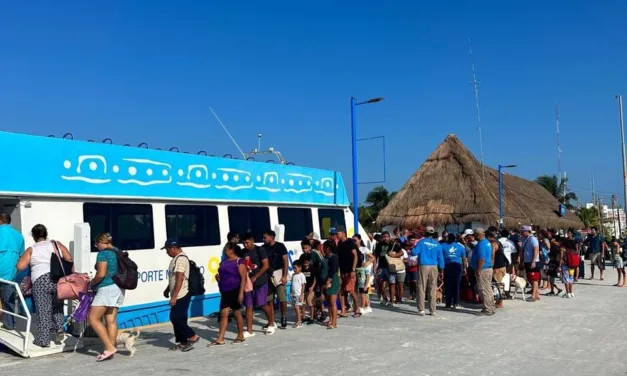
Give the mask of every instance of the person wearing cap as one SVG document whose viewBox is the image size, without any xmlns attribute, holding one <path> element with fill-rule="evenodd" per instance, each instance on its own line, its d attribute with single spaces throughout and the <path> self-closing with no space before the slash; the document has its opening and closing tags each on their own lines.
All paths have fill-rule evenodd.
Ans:
<svg viewBox="0 0 627 376">
<path fill-rule="evenodd" d="M 436 299 L 438 272 L 444 269 L 444 260 L 442 252 L 442 246 L 435 237 L 435 229 L 431 226 L 427 226 L 425 230 L 425 238 L 419 242 L 417 246 L 412 250 L 412 254 L 418 257 L 419 272 L 418 289 L 418 298 L 417 307 L 419 316 L 425 316 L 425 299 L 427 293 L 430 306 L 430 315 L 435 317 L 437 304 Z"/>
<path fill-rule="evenodd" d="M 332 242 L 328 244 L 332 246 L 332 252 L 337 255 L 337 248 L 338 242 L 337 231 L 336 227 L 331 227 L 329 230 L 328 240 Z"/>
<path fill-rule="evenodd" d="M 188 313 L 191 300 L 191 295 L 189 295 L 188 284 L 190 268 L 190 264 L 188 256 L 182 250 L 178 239 L 174 238 L 169 238 L 161 249 L 166 251 L 168 255 L 172 258 L 168 268 L 169 274 L 169 282 L 168 286 L 164 292 L 164 296 L 170 299 L 169 303 L 171 307 L 170 314 L 170 320 L 174 328 L 175 340 L 177 344 L 172 350 L 180 350 L 185 352 L 191 350 L 193 346 L 200 338 L 188 324 Z"/>
<path fill-rule="evenodd" d="M 462 235 L 463 243 L 466 249 L 467 257 L 470 259 L 475 246 L 477 243 L 474 236 L 474 231 L 471 229 L 466 229 L 463 233 Z"/>
<path fill-rule="evenodd" d="M 524 269 L 528 276 L 533 272 L 535 276 L 540 274 L 540 270 L 538 266 L 540 261 L 540 247 L 538 239 L 533 235 L 531 226 L 524 225 L 520 228 L 521 240 L 522 260 L 524 264 Z M 540 299 L 539 294 L 539 277 L 537 281 L 533 278 L 528 278 L 531 282 L 532 289 L 531 296 L 528 300 L 530 303 Z"/>
<path fill-rule="evenodd" d="M 474 249 L 477 243 L 475 239 L 474 232 L 472 229 L 466 229 L 461 236 L 462 239 L 461 244 L 465 247 L 467 260 L 471 260 Z M 476 286 L 477 282 L 475 277 L 476 273 L 469 262 L 465 271 L 467 280 L 470 285 L 471 291 L 476 291 Z"/>
<path fill-rule="evenodd" d="M 482 300 L 483 307 L 480 313 L 481 315 L 492 316 L 496 311 L 494 300 L 494 294 L 492 288 L 493 268 L 492 270 L 493 256 L 493 248 L 491 243 L 486 237 L 485 230 L 482 228 L 478 228 L 474 230 L 474 235 L 478 242 L 472 255 L 471 264 L 476 276 L 479 290 Z"/>
</svg>

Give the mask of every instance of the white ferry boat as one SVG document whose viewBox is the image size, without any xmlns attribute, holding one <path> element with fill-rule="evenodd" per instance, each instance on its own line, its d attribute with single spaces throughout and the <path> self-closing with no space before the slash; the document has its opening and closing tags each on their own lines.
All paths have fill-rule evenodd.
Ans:
<svg viewBox="0 0 627 376">
<path fill-rule="evenodd" d="M 315 232 L 325 237 L 330 227 L 346 226 L 350 237 L 353 232 L 353 218 L 342 177 L 338 172 L 296 166 L 248 161 L 91 142 L 0 132 L 0 140 L 5 152 L 0 164 L 4 177 L 0 183 L 0 210 L 8 211 L 12 217 L 12 225 L 23 233 L 27 247 L 33 242 L 29 230 L 39 222 L 48 228 L 50 237 L 70 246 L 80 272 L 93 270 L 97 255 L 90 239 L 99 232 L 111 232 L 115 246 L 127 251 L 140 268 L 140 281 L 137 290 L 128 291 L 118 317 L 119 327 L 123 329 L 160 323 L 168 321 L 169 307 L 162 294 L 168 280 L 167 269 L 170 259 L 161 248 L 168 237 L 179 237 L 186 253 L 200 266 L 205 276 L 206 295 L 194 298 L 190 308 L 191 316 L 207 315 L 219 310 L 219 293 L 215 276 L 228 231 L 235 231 L 241 234 L 250 231 L 260 243 L 263 232 L 273 228 L 289 250 L 290 263 L 300 255 L 300 242 L 306 234 Z M 81 234 L 86 222 L 89 226 L 88 234 Z"/>
</svg>

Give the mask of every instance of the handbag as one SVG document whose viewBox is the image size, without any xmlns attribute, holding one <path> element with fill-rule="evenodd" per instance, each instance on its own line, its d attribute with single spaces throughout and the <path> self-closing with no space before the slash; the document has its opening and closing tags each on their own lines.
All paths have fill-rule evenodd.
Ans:
<svg viewBox="0 0 627 376">
<path fill-rule="evenodd" d="M 405 270 L 405 265 L 401 258 L 396 258 L 386 255 L 386 258 L 388 262 L 389 271 L 392 273 L 396 273 L 401 272 Z"/>
<path fill-rule="evenodd" d="M 56 252 L 60 252 L 56 241 L 52 240 L 51 242 L 55 250 L 55 254 L 51 255 L 50 270 L 50 278 L 53 282 L 57 283 L 61 278 L 65 277 L 65 270 L 74 270 L 74 263 L 69 261 L 64 260 L 62 257 L 55 256 Z"/>
<path fill-rule="evenodd" d="M 253 285 L 249 275 L 248 272 L 250 272 L 250 270 L 245 260 L 239 259 L 238 258 L 237 264 L 238 266 L 243 263 L 247 268 L 246 279 L 245 284 L 245 286 L 244 293 L 253 291 Z M 248 261 L 250 260 L 249 258 Z"/>
<path fill-rule="evenodd" d="M 274 271 L 271 276 L 271 280 L 274 286 L 276 287 L 282 285 L 283 270 L 281 269 Z"/>
<path fill-rule="evenodd" d="M 63 276 L 57 281 L 57 298 L 60 300 L 71 300 L 78 299 L 80 294 L 84 294 L 88 292 L 89 278 L 88 274 L 78 273 L 74 273 L 67 275 L 64 265 L 64 261 L 61 256 L 56 241 L 52 241 L 55 249 L 55 253 L 59 262 Z"/>
</svg>

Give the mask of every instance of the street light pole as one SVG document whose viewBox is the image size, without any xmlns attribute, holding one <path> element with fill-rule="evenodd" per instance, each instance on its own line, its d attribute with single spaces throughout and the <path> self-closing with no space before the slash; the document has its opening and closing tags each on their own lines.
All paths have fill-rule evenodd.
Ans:
<svg viewBox="0 0 627 376">
<path fill-rule="evenodd" d="M 353 234 L 358 234 L 359 230 L 358 210 L 358 192 L 357 169 L 357 128 L 355 112 L 356 112 L 356 101 L 354 97 L 351 97 L 351 129 L 352 151 L 352 180 L 353 200 L 353 204 L 354 226 Z"/>
<path fill-rule="evenodd" d="M 618 99 L 619 107 L 619 114 L 621 134 L 621 147 L 622 153 L 623 173 L 624 197 L 624 207 L 627 208 L 627 162 L 625 150 L 625 140 L 624 129 L 623 112 L 623 108 L 622 95 L 617 95 L 616 98 Z"/>
<path fill-rule="evenodd" d="M 350 100 L 351 106 L 351 133 L 352 155 L 352 176 L 353 198 L 353 203 L 354 227 L 353 234 L 359 234 L 359 208 L 357 172 L 357 130 L 356 111 L 356 107 L 360 105 L 379 102 L 383 100 L 383 97 L 374 98 L 361 102 L 357 102 L 355 98 L 351 96 Z"/>
<path fill-rule="evenodd" d="M 504 219 L 503 198 L 503 183 L 502 170 L 506 168 L 513 168 L 517 166 L 515 165 L 498 165 L 498 169 L 499 197 L 499 229 L 505 228 L 504 227 Z"/>
</svg>

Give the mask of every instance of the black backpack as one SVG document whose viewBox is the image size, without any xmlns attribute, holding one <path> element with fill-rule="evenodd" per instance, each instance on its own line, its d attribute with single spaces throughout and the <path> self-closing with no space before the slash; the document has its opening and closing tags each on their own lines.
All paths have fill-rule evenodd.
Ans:
<svg viewBox="0 0 627 376">
<path fill-rule="evenodd" d="M 189 270 L 188 287 L 189 295 L 194 296 L 200 296 L 205 294 L 205 290 L 204 283 L 205 285 L 205 280 L 200 268 L 193 260 L 189 259 L 186 255 L 181 255 L 187 258 L 189 263 Z"/>
<path fill-rule="evenodd" d="M 133 290 L 137 288 L 139 277 L 138 267 L 136 263 L 130 259 L 128 252 L 117 250 L 113 250 L 116 256 L 117 262 L 117 267 L 116 274 L 112 278 L 116 285 L 122 289 L 129 290 Z"/>
</svg>

